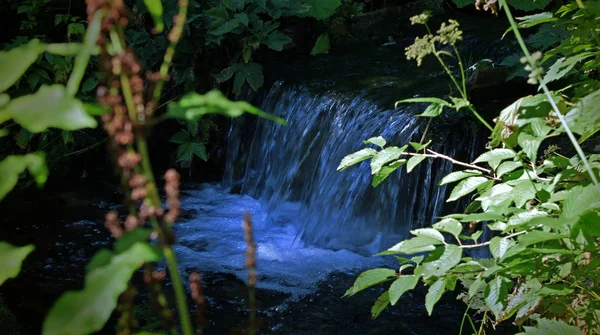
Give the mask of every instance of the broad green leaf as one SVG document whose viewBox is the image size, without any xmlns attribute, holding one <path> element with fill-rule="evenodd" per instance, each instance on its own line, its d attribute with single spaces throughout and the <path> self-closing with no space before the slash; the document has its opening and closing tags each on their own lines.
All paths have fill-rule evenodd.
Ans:
<svg viewBox="0 0 600 335">
<path fill-rule="evenodd" d="M 443 185 L 458 181 L 464 179 L 468 177 L 477 176 L 482 174 L 482 172 L 477 170 L 466 170 L 462 171 L 459 171 L 453 172 L 444 177 L 440 182 L 440 185 Z"/>
<path fill-rule="evenodd" d="M 101 116 L 110 112 L 110 109 L 102 106 L 96 103 L 83 103 L 83 107 L 86 113 L 91 116 Z"/>
<path fill-rule="evenodd" d="M 565 115 L 565 119 L 571 130 L 576 133 L 582 135 L 579 141 L 581 143 L 594 134 L 600 129 L 600 113 L 598 113 L 598 107 L 600 104 L 600 90 L 598 90 L 586 96 L 577 103 L 577 107 L 572 110 Z"/>
<path fill-rule="evenodd" d="M 376 187 L 382 182 L 392 173 L 402 166 L 407 163 L 406 159 L 400 159 L 396 161 L 395 161 L 388 165 L 382 167 L 380 171 L 373 176 L 372 183 L 372 187 Z"/>
<path fill-rule="evenodd" d="M 562 320 L 546 319 L 538 319 L 536 327 L 524 326 L 525 335 L 583 335 L 584 333 L 578 328 L 574 326 L 569 325 Z"/>
<path fill-rule="evenodd" d="M 362 142 L 365 144 L 373 144 L 381 148 L 383 148 L 386 144 L 387 143 L 385 139 L 381 136 L 376 136 L 378 137 L 372 137 Z"/>
<path fill-rule="evenodd" d="M 495 170 L 498 166 L 503 160 L 510 159 L 515 157 L 515 151 L 508 149 L 494 149 L 479 156 L 473 163 L 479 163 L 486 162 Z"/>
<path fill-rule="evenodd" d="M 195 141 L 190 143 L 192 152 L 194 155 L 205 161 L 209 160 L 208 159 L 206 153 L 206 148 L 204 144 L 198 141 Z"/>
<path fill-rule="evenodd" d="M 515 201 L 515 206 L 519 208 L 523 207 L 528 201 L 535 199 L 536 195 L 536 189 L 533 185 L 531 181 L 527 179 L 523 179 L 515 183 L 512 191 L 513 199 L 514 203 Z"/>
<path fill-rule="evenodd" d="M 0 287 L 7 279 L 14 278 L 19 274 L 21 270 L 21 266 L 25 258 L 35 249 L 35 245 L 29 245 L 21 247 L 17 247 L 5 242 L 0 242 Z"/>
<path fill-rule="evenodd" d="M 389 299 L 391 304 L 395 305 L 396 303 L 404 293 L 415 288 L 418 282 L 419 277 L 414 275 L 402 275 L 392 283 L 389 289 Z"/>
<path fill-rule="evenodd" d="M 65 56 L 75 56 L 80 52 L 83 47 L 82 43 L 53 43 L 45 45 L 45 51 L 56 55 Z M 99 53 L 99 49 L 92 52 L 95 54 Z"/>
<path fill-rule="evenodd" d="M 343 170 L 351 166 L 361 162 L 374 156 L 378 152 L 374 149 L 370 148 L 365 148 L 344 157 L 341 162 L 337 169 L 339 171 Z"/>
<path fill-rule="evenodd" d="M 540 24 L 557 21 L 559 18 L 555 18 L 551 12 L 543 12 L 535 14 L 516 18 L 519 22 L 518 23 L 518 28 L 529 28 Z M 503 39 L 507 33 L 513 30 L 513 28 L 509 27 L 502 36 Z"/>
<path fill-rule="evenodd" d="M 453 218 L 458 220 L 462 222 L 469 222 L 473 221 L 476 222 L 494 220 L 499 220 L 503 218 L 503 215 L 502 215 L 495 213 L 491 213 L 486 213 L 463 214 L 456 214 L 448 215 L 444 218 Z"/>
<path fill-rule="evenodd" d="M 469 5 L 474 7 L 474 2 L 470 0 L 452 0 L 453 4 L 454 3 L 460 8 L 464 7 L 469 6 Z"/>
<path fill-rule="evenodd" d="M 489 248 L 491 253 L 493 257 L 497 259 L 501 259 L 508 249 L 516 243 L 513 240 L 496 236 L 490 240 Z"/>
<path fill-rule="evenodd" d="M 155 24 L 155 29 L 157 33 L 161 33 L 164 29 L 164 23 L 162 17 L 163 15 L 162 0 L 144 0 L 144 3 L 147 8 L 149 13 L 150 13 Z"/>
<path fill-rule="evenodd" d="M 318 37 L 311 51 L 311 55 L 316 56 L 314 55 L 323 54 L 328 54 L 330 49 L 330 41 L 329 36 L 327 32 L 325 32 Z"/>
<path fill-rule="evenodd" d="M 288 36 L 278 31 L 273 31 L 269 36 L 267 42 L 268 47 L 276 51 L 281 51 L 283 50 L 283 46 L 293 41 L 292 40 L 289 36 Z"/>
<path fill-rule="evenodd" d="M 240 95 L 243 84 L 247 81 L 248 83 L 254 91 L 258 90 L 263 85 L 264 77 L 262 70 L 262 65 L 255 63 L 243 63 L 238 70 L 235 75 L 234 82 L 234 93 L 238 96 Z"/>
<path fill-rule="evenodd" d="M 188 132 L 183 130 L 181 130 L 170 138 L 170 142 L 178 144 L 182 144 L 186 143 L 190 141 L 190 136 Z"/>
<path fill-rule="evenodd" d="M 531 291 L 533 291 L 525 284 L 521 284 L 518 288 L 515 293 L 509 295 L 506 307 L 499 316 L 499 321 L 508 319 L 518 312 L 519 316 L 515 319 L 515 323 L 519 324 L 520 317 L 527 315 L 533 312 L 536 307 L 538 306 L 541 301 L 541 298 L 534 296 Z"/>
<path fill-rule="evenodd" d="M 286 124 L 285 120 L 273 115 L 266 113 L 244 101 L 232 101 L 228 99 L 219 91 L 214 90 L 202 95 L 195 93 L 186 94 L 179 102 L 173 102 L 168 105 L 167 117 L 196 121 L 206 114 L 219 114 L 231 117 L 237 117 L 241 115 L 245 112 L 276 122 L 280 124 Z"/>
<path fill-rule="evenodd" d="M 118 239 L 114 245 L 114 249 L 115 253 L 121 253 L 126 251 L 134 245 L 139 242 L 147 242 L 152 232 L 151 230 L 142 228 L 137 228 L 133 230 L 126 232 L 122 237 Z"/>
<path fill-rule="evenodd" d="M 485 289 L 485 301 L 487 306 L 497 319 L 500 315 L 505 305 L 506 300 L 508 295 L 508 283 L 504 278 L 500 277 L 496 277 L 488 283 Z"/>
<path fill-rule="evenodd" d="M 541 136 L 534 136 L 524 132 L 521 132 L 518 136 L 518 143 L 521 147 L 529 159 L 535 164 L 537 159 L 537 153 L 541 143 L 545 137 Z"/>
<path fill-rule="evenodd" d="M 48 171 L 45 164 L 44 154 L 40 152 L 40 153 L 29 154 L 20 156 L 8 156 L 0 162 L 0 200 L 4 198 L 14 187 L 18 183 L 19 175 L 27 169 L 34 177 L 38 186 L 42 186 L 46 182 L 48 175 Z"/>
<path fill-rule="evenodd" d="M 81 89 L 82 92 L 85 93 L 92 91 L 94 89 L 98 86 L 98 81 L 97 79 L 93 77 L 88 77 L 83 83 Z"/>
<path fill-rule="evenodd" d="M 431 285 L 425 298 L 426 309 L 429 315 L 431 316 L 433 309 L 435 305 L 439 300 L 445 291 L 445 282 L 444 278 L 441 278 Z"/>
<path fill-rule="evenodd" d="M 570 72 L 574 68 L 576 64 L 586 59 L 593 57 L 597 55 L 597 53 L 589 52 L 583 52 L 583 53 L 576 55 L 568 57 L 563 57 L 558 59 L 548 70 L 540 84 L 540 86 L 548 83 L 562 78 Z"/>
<path fill-rule="evenodd" d="M 115 255 L 107 265 L 95 268 L 86 275 L 84 289 L 79 291 L 70 291 L 62 295 L 53 305 L 44 320 L 42 335 L 76 335 L 93 333 L 101 330 L 117 305 L 118 296 L 124 292 L 133 273 L 145 262 L 156 261 L 161 257 L 149 244 L 137 243 L 125 252 Z"/>
<path fill-rule="evenodd" d="M 389 249 L 385 251 L 378 254 L 378 255 L 399 254 L 406 254 L 408 255 L 431 251 L 435 250 L 435 246 L 443 243 L 436 239 L 430 237 L 424 236 L 418 236 L 401 242 L 395 245 Z"/>
<path fill-rule="evenodd" d="M 450 218 L 446 218 L 441 221 L 434 224 L 432 227 L 441 231 L 447 232 L 451 234 L 456 237 L 461 234 L 463 228 L 462 224 L 458 221 L 454 219 Z"/>
<path fill-rule="evenodd" d="M 494 212 L 501 212 L 511 204 L 513 196 L 512 196 L 511 192 L 514 188 L 506 184 L 496 184 L 492 188 L 481 195 L 477 200 L 481 202 L 481 206 L 484 211 L 492 210 L 492 208 Z"/>
<path fill-rule="evenodd" d="M 506 226 L 506 230 L 512 230 L 520 227 L 528 223 L 533 220 L 538 218 L 547 217 L 548 213 L 534 209 L 533 210 L 520 213 L 510 218 Z"/>
<path fill-rule="evenodd" d="M 452 269 L 451 270 L 452 273 L 464 273 L 477 272 L 481 272 L 485 270 L 486 268 L 481 265 L 481 264 L 474 261 L 468 261 L 470 262 L 461 263 L 456 266 Z"/>
<path fill-rule="evenodd" d="M 409 172 L 409 173 L 420 163 L 425 159 L 428 157 L 424 155 L 414 155 L 408 160 L 407 165 L 407 172 Z"/>
<path fill-rule="evenodd" d="M 395 278 L 396 272 L 395 270 L 383 268 L 377 268 L 368 270 L 360 274 L 358 278 L 355 281 L 352 287 L 346 291 L 343 297 L 351 296 L 365 289 L 378 284 Z"/>
<path fill-rule="evenodd" d="M 41 132 L 49 128 L 59 128 L 65 130 L 77 130 L 83 128 L 95 128 L 97 124 L 96 120 L 85 112 L 82 102 L 68 95 L 63 85 L 53 85 L 51 86 L 43 86 L 35 94 L 23 96 L 12 100 L 4 109 L 0 110 L 0 120 L 4 114 L 12 117 L 15 121 L 28 130 L 35 133 Z"/>
<path fill-rule="evenodd" d="M 245 26 L 248 26 L 249 22 L 249 18 L 247 14 L 243 12 L 239 13 L 236 13 L 234 16 L 235 19 Z M 281 34 L 286 37 L 288 36 Z M 276 51 L 280 51 L 282 50 L 278 50 Z M 271 37 L 268 38 L 271 39 Z M 291 39 L 290 40 L 291 42 Z M 270 45 L 269 46 L 270 48 Z"/>
<path fill-rule="evenodd" d="M 468 295 L 469 299 L 470 299 L 478 293 L 484 287 L 486 283 L 485 282 L 481 277 L 477 277 L 477 279 L 471 283 L 471 284 L 468 289 Z"/>
<path fill-rule="evenodd" d="M 371 315 L 372 319 L 373 319 L 377 318 L 380 314 L 387 306 L 390 302 L 389 297 L 389 292 L 385 291 L 375 302 L 371 309 Z"/>
<path fill-rule="evenodd" d="M 439 105 L 447 107 L 450 107 L 451 105 L 450 103 L 442 99 L 433 97 L 420 97 L 416 98 L 412 98 L 400 100 L 395 103 L 395 108 L 397 108 L 399 104 L 404 103 L 427 103 Z"/>
<path fill-rule="evenodd" d="M 423 144 L 414 142 L 408 142 L 415 151 L 420 151 L 425 149 L 431 144 L 432 140 L 427 141 L 429 142 Z"/>
<path fill-rule="evenodd" d="M 311 8 L 307 11 L 299 14 L 299 16 L 303 17 L 307 16 L 312 17 L 318 20 L 324 20 L 328 18 L 334 14 L 336 10 L 341 4 L 341 0 L 303 0 L 302 4 L 310 7 Z"/>
<path fill-rule="evenodd" d="M 447 274 L 448 271 L 450 270 L 460 262 L 462 255 L 462 249 L 455 245 L 451 244 L 444 245 L 444 250 L 441 256 L 437 259 L 431 262 L 426 262 L 421 265 L 423 268 L 423 277 L 441 277 Z"/>
<path fill-rule="evenodd" d="M 392 147 L 388 147 L 376 153 L 372 160 L 370 164 L 372 174 L 377 174 L 385 164 L 397 160 L 407 147 L 405 146 L 401 148 L 393 146 Z"/>
<path fill-rule="evenodd" d="M 467 179 L 465 179 L 455 186 L 451 193 L 449 198 L 448 198 L 447 202 L 455 201 L 464 196 L 474 191 L 480 186 L 488 181 L 488 179 L 484 177 L 470 177 Z"/>
<path fill-rule="evenodd" d="M 507 161 L 503 162 L 498 166 L 497 171 L 497 177 L 500 177 L 507 173 L 511 172 L 518 168 L 522 166 L 521 162 Z"/>
<path fill-rule="evenodd" d="M 431 228 L 421 228 L 419 229 L 412 230 L 410 231 L 413 235 L 418 236 L 424 236 L 433 238 L 439 241 L 444 243 L 445 241 L 444 237 L 438 230 Z"/>
<path fill-rule="evenodd" d="M 518 236 L 518 243 L 522 246 L 527 246 L 543 242 L 564 238 L 568 237 L 568 235 L 541 231 L 537 231 L 533 230 L 535 231 L 530 231 L 525 234 Z"/>
<path fill-rule="evenodd" d="M 600 191 L 593 185 L 589 185 L 587 186 L 577 186 L 568 191 L 567 197 L 564 202 L 563 211 L 561 218 L 566 219 L 579 216 L 593 208 L 600 208 Z"/>
<path fill-rule="evenodd" d="M 531 11 L 535 10 L 544 9 L 549 4 L 551 0 L 508 0 L 507 3 L 516 9 L 526 11 Z"/>
<path fill-rule="evenodd" d="M 32 64 L 37 60 L 39 55 L 44 51 L 44 46 L 39 40 L 35 39 L 26 44 L 8 51 L 0 51 L 0 73 L 2 74 L 0 77 L 0 92 L 4 92 L 19 80 L 19 79 Z"/>
<path fill-rule="evenodd" d="M 421 114 L 417 114 L 416 116 L 425 117 L 435 117 L 440 116 L 443 111 L 443 107 L 445 106 L 438 104 L 430 104 Z"/>
<path fill-rule="evenodd" d="M 218 18 L 211 23 L 209 31 L 209 34 L 218 36 L 227 34 L 231 32 L 240 26 L 241 22 L 236 19 L 228 19 Z"/>
</svg>

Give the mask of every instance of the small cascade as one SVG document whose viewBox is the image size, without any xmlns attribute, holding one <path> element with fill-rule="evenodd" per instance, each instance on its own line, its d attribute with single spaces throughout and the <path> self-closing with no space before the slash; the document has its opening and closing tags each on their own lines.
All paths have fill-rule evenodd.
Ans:
<svg viewBox="0 0 600 335">
<path fill-rule="evenodd" d="M 343 157 L 364 147 L 363 140 L 380 135 L 391 145 L 400 145 L 419 140 L 428 120 L 413 116 L 422 111 L 422 106 L 404 105 L 396 109 L 386 104 L 382 106 L 368 97 L 366 93 L 328 91 L 317 94 L 304 87 L 287 86 L 278 81 L 263 99 L 262 109 L 288 120 L 287 127 L 265 120 L 240 120 L 233 123 L 229 137 L 228 162 L 224 178 L 224 186 L 260 200 L 269 216 L 269 223 L 275 225 L 294 224 L 298 233 L 297 242 L 334 249 L 349 249 L 373 252 L 389 246 L 408 233 L 409 229 L 429 224 L 446 211 L 457 209 L 460 204 L 445 204 L 446 186 L 438 186 L 439 180 L 453 169 L 452 163 L 444 160 L 427 160 L 409 174 L 404 168 L 394 173 L 376 188 L 372 188 L 369 164 L 365 162 L 340 172 L 335 170 Z M 433 149 L 450 156 L 471 160 L 479 143 L 476 131 L 455 125 L 433 127 Z M 289 217 L 289 213 L 295 213 L 295 217 Z"/>
</svg>

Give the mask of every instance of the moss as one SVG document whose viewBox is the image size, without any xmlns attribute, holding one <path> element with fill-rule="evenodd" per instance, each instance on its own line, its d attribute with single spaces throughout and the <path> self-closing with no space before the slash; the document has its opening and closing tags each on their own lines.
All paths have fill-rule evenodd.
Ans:
<svg viewBox="0 0 600 335">
<path fill-rule="evenodd" d="M 3 301 L 0 294 L 0 324 L 2 327 L 2 332 L 6 332 L 6 334 L 11 334 L 16 335 L 21 334 L 21 328 L 18 323 L 16 317 L 10 310 Z"/>
</svg>

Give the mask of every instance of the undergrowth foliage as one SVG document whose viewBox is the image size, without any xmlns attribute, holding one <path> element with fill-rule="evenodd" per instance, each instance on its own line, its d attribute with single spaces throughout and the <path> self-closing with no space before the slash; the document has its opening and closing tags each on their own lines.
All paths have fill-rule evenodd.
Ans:
<svg viewBox="0 0 600 335">
<path fill-rule="evenodd" d="M 559 7 L 555 13 L 545 12 L 514 19 L 508 5 L 522 6 L 524 1 L 477 1 L 477 5 L 494 13 L 504 11 L 522 50 L 521 60 L 529 77 L 528 82 L 539 86 L 540 94 L 521 98 L 502 110 L 490 126 L 468 101 L 463 64 L 455 46 L 461 38 L 458 22 L 451 20 L 433 34 L 427 23 L 429 16 L 426 12 L 411 19 L 413 24 L 425 25 L 428 34 L 418 38 L 406 51 L 407 59 L 416 59 L 418 64 L 428 55 L 434 55 L 452 80 L 460 96 L 447 99 L 421 97 L 402 100 L 397 103 L 429 103 L 421 117 L 437 117 L 447 108 L 469 109 L 491 132 L 487 150 L 472 162 L 460 162 L 429 149 L 429 143 L 409 143 L 401 147 L 391 146 L 380 136 L 365 140 L 368 147 L 345 157 L 337 170 L 341 170 L 369 159 L 375 187 L 394 171 L 406 165 L 408 173 L 425 159 L 448 159 L 462 168 L 444 177 L 439 184 L 454 184 L 446 201 L 451 202 L 467 196 L 471 200 L 465 212 L 446 215 L 429 227 L 411 230 L 412 236 L 378 255 L 398 255 L 399 267 L 395 269 L 379 268 L 363 272 L 344 296 L 350 296 L 376 284 L 391 282 L 389 289 L 376 301 L 371 314 L 376 318 L 386 306 L 402 303 L 401 297 L 421 282 L 428 287 L 424 305 L 430 315 L 445 292 L 460 290 L 458 298 L 467 305 L 461 328 L 469 324 L 475 334 L 485 333 L 485 328 L 509 320 L 527 334 L 600 334 L 600 187 L 599 183 L 600 155 L 586 152 L 581 148 L 600 131 L 600 92 L 598 88 L 600 52 L 597 23 L 600 7 L 593 1 L 574 1 Z M 519 29 L 542 25 L 540 31 L 566 29 L 570 37 L 548 43 L 544 52 L 530 53 Z M 540 155 L 542 143 L 564 137 L 570 140 L 572 148 L 560 148 L 552 144 Z M 484 247 L 491 253 L 491 258 L 473 258 L 468 251 Z M 458 76 L 449 70 L 448 56 L 455 56 L 460 70 Z M 493 237 L 486 242 L 481 239 L 482 229 L 493 231 Z M 558 90 L 550 91 L 546 84 L 559 80 Z M 479 327 L 470 317 L 478 313 Z M 546 72 L 544 64 L 553 63 Z"/>
</svg>

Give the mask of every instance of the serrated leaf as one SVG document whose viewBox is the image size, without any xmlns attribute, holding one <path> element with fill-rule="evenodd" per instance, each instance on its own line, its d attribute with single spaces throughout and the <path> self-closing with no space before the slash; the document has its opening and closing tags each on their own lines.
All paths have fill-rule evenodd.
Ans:
<svg viewBox="0 0 600 335">
<path fill-rule="evenodd" d="M 275 122 L 281 124 L 286 124 L 285 120 L 271 114 L 266 113 L 259 109 L 244 101 L 232 101 L 228 99 L 219 91 L 214 90 L 204 94 L 190 93 L 185 96 L 178 102 L 171 102 L 168 106 L 167 117 L 172 118 L 184 119 L 190 121 L 199 121 L 203 115 L 210 114 L 219 114 L 231 117 L 237 117 L 246 112 Z"/>
<path fill-rule="evenodd" d="M 377 318 L 380 314 L 387 306 L 390 302 L 389 297 L 389 292 L 385 291 L 375 302 L 371 309 L 371 315 L 372 319 L 373 319 Z"/>
<path fill-rule="evenodd" d="M 544 136 L 534 136 L 524 132 L 521 132 L 518 136 L 518 141 L 517 139 L 519 145 L 530 160 L 535 164 L 537 159 L 537 153 L 542 141 L 544 140 Z"/>
<path fill-rule="evenodd" d="M 273 31 L 269 36 L 267 40 L 267 43 L 268 47 L 276 51 L 281 51 L 283 50 L 283 46 L 293 41 L 292 40 L 289 36 L 288 36 L 278 31 Z"/>
<path fill-rule="evenodd" d="M 473 163 L 479 163 L 486 162 L 495 170 L 498 166 L 503 160 L 510 159 L 515 157 L 515 151 L 508 149 L 493 149 L 493 150 L 486 152 L 478 157 Z"/>
<path fill-rule="evenodd" d="M 409 173 L 420 163 L 425 159 L 428 157 L 424 155 L 414 155 L 408 160 L 407 165 L 407 172 Z"/>
<path fill-rule="evenodd" d="M 415 151 L 420 151 L 427 148 L 432 142 L 432 140 L 429 140 L 427 143 L 423 144 L 418 143 L 414 142 L 408 142 Z"/>
<path fill-rule="evenodd" d="M 503 256 L 509 248 L 515 244 L 516 242 L 510 239 L 500 237 L 496 236 L 490 240 L 489 248 L 491 253 L 494 258 L 498 259 L 502 259 Z"/>
<path fill-rule="evenodd" d="M 546 319 L 538 319 L 536 327 L 524 326 L 525 334 L 528 335 L 583 335 L 584 333 L 578 328 L 574 326 L 569 325 L 562 320 Z"/>
<path fill-rule="evenodd" d="M 125 252 L 115 255 L 107 265 L 95 268 L 86 275 L 84 289 L 79 291 L 70 291 L 62 295 L 53 305 L 44 320 L 42 335 L 75 335 L 92 333 L 101 330 L 117 305 L 118 296 L 125 291 L 128 283 L 134 271 L 144 263 L 158 260 L 161 256 L 148 244 L 137 243 Z"/>
<path fill-rule="evenodd" d="M 508 3 L 510 5 L 516 9 L 526 11 L 532 11 L 536 10 L 543 9 L 549 4 L 551 0 L 509 0 Z"/>
<path fill-rule="evenodd" d="M 440 182 L 440 185 L 443 185 L 458 181 L 464 179 L 468 177 L 477 176 L 482 174 L 482 172 L 477 170 L 466 170 L 462 171 L 459 171 L 453 172 L 444 177 Z"/>
<path fill-rule="evenodd" d="M 164 28 L 163 15 L 162 0 L 144 0 L 144 3 L 149 13 L 150 13 L 155 24 L 155 29 L 157 33 L 163 32 Z"/>
<path fill-rule="evenodd" d="M 429 237 L 423 236 L 419 236 L 406 240 L 402 241 L 385 251 L 378 254 L 378 255 L 399 254 L 406 254 L 408 255 L 431 251 L 435 250 L 435 246 L 443 243 L 436 239 Z"/>
<path fill-rule="evenodd" d="M 584 52 L 577 55 L 566 57 L 559 58 L 548 70 L 548 71 L 544 76 L 540 84 L 540 86 L 562 78 L 570 72 L 574 68 L 576 64 L 582 61 L 597 55 L 597 53 L 589 52 Z"/>
<path fill-rule="evenodd" d="M 590 209 L 600 207 L 600 191 L 593 185 L 589 185 L 587 186 L 577 186 L 569 190 L 563 205 L 563 212 L 560 218 L 567 219 L 576 217 L 581 215 Z"/>
<path fill-rule="evenodd" d="M 470 177 L 463 180 L 458 184 L 453 189 L 447 202 L 455 201 L 464 196 L 474 191 L 480 186 L 488 181 L 488 179 L 484 177 Z"/>
<path fill-rule="evenodd" d="M 241 90 L 244 83 L 246 80 L 254 91 L 258 90 L 263 85 L 264 77 L 262 70 L 262 65 L 255 63 L 243 63 L 235 73 L 234 84 L 234 91 L 237 96 L 241 95 Z"/>
<path fill-rule="evenodd" d="M 347 290 L 343 296 L 344 297 L 350 296 L 355 294 L 365 289 L 378 284 L 386 281 L 395 278 L 396 272 L 395 270 L 384 268 L 377 268 L 368 270 L 360 274 L 358 278 L 355 281 L 352 287 Z"/>
<path fill-rule="evenodd" d="M 318 37 L 311 51 L 311 55 L 314 56 L 320 54 L 328 54 L 330 49 L 330 41 L 329 36 L 327 32 L 325 32 Z"/>
<path fill-rule="evenodd" d="M 577 107 L 573 109 L 565 115 L 565 119 L 571 130 L 577 134 L 582 135 L 579 141 L 581 143 L 594 134 L 600 129 L 600 114 L 597 109 L 600 104 L 600 90 L 597 90 L 581 99 L 577 104 Z"/>
<path fill-rule="evenodd" d="M 437 259 L 433 261 L 424 263 L 420 266 L 423 268 L 423 277 L 442 277 L 450 270 L 460 262 L 462 255 L 462 249 L 455 245 L 451 244 L 444 245 L 444 250 L 441 256 Z"/>
<path fill-rule="evenodd" d="M 386 144 L 387 143 L 385 139 L 381 136 L 376 136 L 378 137 L 372 137 L 362 142 L 365 144 L 373 144 L 381 148 L 383 148 Z"/>
<path fill-rule="evenodd" d="M 208 159 L 206 153 L 206 149 L 204 143 L 203 143 L 196 141 L 190 143 L 191 147 L 191 150 L 194 155 L 205 161 L 209 160 Z"/>
<path fill-rule="evenodd" d="M 461 233 L 463 228 L 462 224 L 458 221 L 454 219 L 450 218 L 446 218 L 441 221 L 434 224 L 433 227 L 434 228 L 441 231 L 447 232 L 451 234 L 456 237 L 458 237 Z"/>
<path fill-rule="evenodd" d="M 21 266 L 26 257 L 35 249 L 35 245 L 29 245 L 21 247 L 17 247 L 5 242 L 0 241 L 0 286 L 8 279 L 15 278 L 19 274 L 21 270 Z"/>
<path fill-rule="evenodd" d="M 419 277 L 414 275 L 402 275 L 392 283 L 389 289 L 389 299 L 391 304 L 395 305 L 402 295 L 408 291 L 414 289 L 419 281 Z"/>
<path fill-rule="evenodd" d="M 376 153 L 372 160 L 370 164 L 372 174 L 377 174 L 381 170 L 382 166 L 399 158 L 406 148 L 406 146 L 399 148 L 394 146 L 392 147 L 388 147 Z"/>
<path fill-rule="evenodd" d="M 534 219 L 548 216 L 548 213 L 534 209 L 533 210 L 520 213 L 511 217 L 507 223 L 506 228 L 510 230 L 518 228 L 527 223 L 528 223 Z"/>
<path fill-rule="evenodd" d="M 418 236 L 424 236 L 433 238 L 441 242 L 445 242 L 444 236 L 437 230 L 432 228 L 422 228 L 413 230 L 410 231 L 413 235 Z"/>
<path fill-rule="evenodd" d="M 372 187 L 376 187 L 380 184 L 392 173 L 402 166 L 407 163 L 406 159 L 400 159 L 396 161 L 395 161 L 388 165 L 382 167 L 379 172 L 374 175 L 372 181 Z"/>
<path fill-rule="evenodd" d="M 397 108 L 398 104 L 405 103 L 427 103 L 439 105 L 447 107 L 450 107 L 451 105 L 450 103 L 442 99 L 433 97 L 420 97 L 416 98 L 412 98 L 400 100 L 395 103 L 395 108 Z"/>
<path fill-rule="evenodd" d="M 18 81 L 28 68 L 37 60 L 39 55 L 44 51 L 44 46 L 39 40 L 33 39 L 27 44 L 8 51 L 0 51 L 0 73 L 3 73 L 0 77 L 0 93 L 5 91 Z"/>
<path fill-rule="evenodd" d="M 183 130 L 181 130 L 170 138 L 170 142 L 178 144 L 182 144 L 186 143 L 190 141 L 190 136 L 188 132 Z"/>
<path fill-rule="evenodd" d="M 487 306 L 497 319 L 500 315 L 504 307 L 508 294 L 508 285 L 505 279 L 500 277 L 496 277 L 488 283 L 485 289 L 485 301 Z"/>
<path fill-rule="evenodd" d="M 468 295 L 469 299 L 470 299 L 478 293 L 485 285 L 486 284 L 484 280 L 480 277 L 478 277 L 469 287 L 468 291 Z"/>
<path fill-rule="evenodd" d="M 49 128 L 59 128 L 65 130 L 75 130 L 83 128 L 95 128 L 97 124 L 96 120 L 86 113 L 81 102 L 70 96 L 62 85 L 54 85 L 50 86 L 42 86 L 35 94 L 27 95 L 11 100 L 9 104 L 0 111 L 0 120 L 5 116 L 9 116 L 22 126 L 28 130 L 35 133 L 41 132 Z"/>
<path fill-rule="evenodd" d="M 431 285 L 425 298 L 426 309 L 429 315 L 431 316 L 433 309 L 435 305 L 439 300 L 445 291 L 445 282 L 444 278 L 441 278 Z"/>
<path fill-rule="evenodd" d="M 443 111 L 444 106 L 439 104 L 430 104 L 421 114 L 417 114 L 416 116 L 423 117 L 436 117 L 440 115 Z"/>
<path fill-rule="evenodd" d="M 361 162 L 374 156 L 378 152 L 374 149 L 370 148 L 365 148 L 344 157 L 341 162 L 337 169 L 339 171 L 343 170 L 349 167 Z"/>
<path fill-rule="evenodd" d="M 44 154 L 40 152 L 40 153 L 29 154 L 20 156 L 16 155 L 8 156 L 1 161 L 0 162 L 0 183 L 0 200 L 4 198 L 14 187 L 18 183 L 19 175 L 27 169 L 35 179 L 38 186 L 42 186 L 46 182 L 48 175 L 48 171 L 45 163 Z"/>
<path fill-rule="evenodd" d="M 298 16 L 303 17 L 312 17 L 318 20 L 324 20 L 328 18 L 334 14 L 336 10 L 341 4 L 341 0 L 302 0 L 302 5 L 310 7 L 307 11 L 299 13 Z"/>
<path fill-rule="evenodd" d="M 507 173 L 511 172 L 518 168 L 522 166 L 521 162 L 505 161 L 507 162 L 502 162 L 498 167 L 496 171 L 497 175 L 497 177 L 500 177 Z"/>
<path fill-rule="evenodd" d="M 537 231 L 533 230 L 535 231 L 530 231 L 523 235 L 519 235 L 518 239 L 518 243 L 522 246 L 527 246 L 543 242 L 564 238 L 568 237 L 568 235 L 541 231 Z"/>
</svg>

